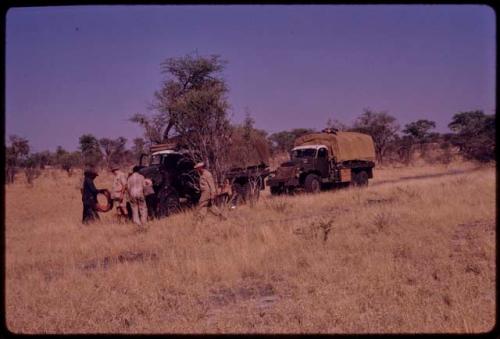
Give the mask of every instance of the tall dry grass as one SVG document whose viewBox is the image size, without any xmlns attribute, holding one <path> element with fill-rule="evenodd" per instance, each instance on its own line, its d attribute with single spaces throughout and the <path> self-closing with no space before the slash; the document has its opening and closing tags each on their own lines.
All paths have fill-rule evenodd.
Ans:
<svg viewBox="0 0 500 339">
<path fill-rule="evenodd" d="M 70 178 L 62 173 L 46 173 L 31 187 L 22 182 L 6 187 L 6 319 L 9 330 L 18 333 L 438 333 L 446 332 L 461 333 L 490 331 L 495 321 L 495 172 L 493 168 L 475 169 L 465 164 L 444 167 L 379 168 L 371 185 L 361 189 L 345 189 L 312 195 L 272 198 L 267 191 L 254 207 L 244 206 L 226 212 L 229 218 L 223 222 L 208 218 L 204 224 L 195 224 L 190 211 L 169 218 L 150 222 L 146 233 L 136 233 L 133 224 L 118 224 L 110 213 L 102 214 L 102 221 L 86 227 L 81 224 L 80 174 Z M 110 175 L 104 174 L 95 179 L 99 188 L 111 185 Z"/>
</svg>

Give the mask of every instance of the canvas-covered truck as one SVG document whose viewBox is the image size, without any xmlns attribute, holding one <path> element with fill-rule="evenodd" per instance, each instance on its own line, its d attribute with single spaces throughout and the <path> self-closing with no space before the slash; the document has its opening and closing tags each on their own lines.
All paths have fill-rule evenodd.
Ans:
<svg viewBox="0 0 500 339">
<path fill-rule="evenodd" d="M 281 164 L 276 171 L 271 173 L 267 182 L 272 195 L 295 192 L 301 190 L 312 193 L 318 192 L 323 188 L 352 185 L 363 186 L 368 184 L 368 180 L 373 177 L 373 169 L 375 165 L 375 151 L 372 136 L 361 133 L 336 131 L 329 128 L 319 133 L 314 133 L 303 135 L 295 140 L 294 146 L 290 152 L 290 160 Z"/>
<path fill-rule="evenodd" d="M 183 208 L 189 208 L 195 206 L 200 198 L 199 183 L 199 176 L 194 167 L 194 163 L 189 154 L 175 143 L 151 145 L 149 154 L 143 154 L 140 160 L 141 174 L 152 180 L 154 193 L 147 198 L 148 208 L 151 215 L 157 217 L 164 217 L 176 212 Z M 258 199 L 260 190 L 265 188 L 265 179 L 269 172 L 269 166 L 262 161 L 261 164 L 244 167 L 233 167 L 226 173 L 225 178 L 229 180 L 230 189 L 230 195 L 223 191 L 217 202 L 230 202 L 235 205 Z"/>
</svg>

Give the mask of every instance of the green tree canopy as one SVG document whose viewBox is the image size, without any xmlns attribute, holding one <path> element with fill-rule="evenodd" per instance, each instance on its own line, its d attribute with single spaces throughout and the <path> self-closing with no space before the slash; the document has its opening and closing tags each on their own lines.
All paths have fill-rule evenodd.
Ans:
<svg viewBox="0 0 500 339">
<path fill-rule="evenodd" d="M 103 138 L 99 139 L 99 143 L 102 149 L 105 162 L 108 167 L 113 164 L 120 164 L 124 162 L 126 157 L 125 152 L 126 154 L 126 145 L 127 139 L 123 137 L 119 137 L 115 139 Z"/>
<path fill-rule="evenodd" d="M 155 92 L 154 101 L 150 108 L 154 112 L 153 116 L 137 114 L 131 119 L 145 128 L 145 136 L 151 143 L 160 143 L 165 142 L 174 137 L 182 147 L 187 148 L 194 161 L 205 161 L 212 170 L 217 178 L 221 178 L 222 174 L 228 167 L 227 159 L 228 145 L 231 129 L 227 112 L 229 106 L 226 96 L 228 91 L 226 83 L 221 74 L 226 63 L 216 55 L 206 57 L 197 55 L 188 55 L 178 58 L 168 58 L 161 65 L 161 71 L 166 77 L 159 91 Z"/>
<path fill-rule="evenodd" d="M 274 133 L 269 136 L 269 140 L 270 140 L 272 144 L 272 148 L 273 152 L 286 152 L 290 151 L 293 147 L 295 139 L 305 134 L 312 133 L 315 131 L 309 128 L 294 128 L 296 129 L 287 130 Z"/>
<path fill-rule="evenodd" d="M 490 161 L 495 159 L 496 140 L 495 141 L 496 129 L 495 123 L 496 118 L 496 114 L 490 115 L 486 115 L 481 110 L 475 111 L 460 112 L 455 114 L 448 126 L 454 133 L 451 137 L 451 143 L 459 148 L 461 154 L 466 158 L 485 162 Z"/>
<path fill-rule="evenodd" d="M 406 124 L 402 132 L 407 135 L 413 138 L 416 142 L 421 143 L 428 142 L 432 140 L 437 134 L 430 131 L 436 127 L 436 122 L 424 119 L 419 120 Z"/>
<path fill-rule="evenodd" d="M 390 145 L 396 138 L 399 127 L 396 118 L 390 115 L 386 112 L 377 112 L 365 109 L 363 114 L 359 117 L 358 117 L 353 126 L 352 130 L 371 135 L 374 141 L 377 160 L 382 163 L 383 159 Z"/>
<path fill-rule="evenodd" d="M 79 148 L 81 152 L 82 156 L 83 164 L 89 167 L 95 167 L 101 164 L 103 156 L 101 151 L 99 142 L 96 137 L 91 134 L 83 134 L 79 139 Z"/>
<path fill-rule="evenodd" d="M 30 149 L 28 140 L 17 135 L 9 135 L 9 145 L 5 146 L 5 158 L 6 162 L 5 171 L 6 183 L 13 183 L 17 172 L 17 167 L 21 166 L 28 156 Z"/>
</svg>

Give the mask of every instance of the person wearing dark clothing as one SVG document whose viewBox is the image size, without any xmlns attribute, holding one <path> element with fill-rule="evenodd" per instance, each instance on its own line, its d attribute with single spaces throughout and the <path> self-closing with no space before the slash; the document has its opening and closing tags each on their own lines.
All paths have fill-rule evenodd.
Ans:
<svg viewBox="0 0 500 339">
<path fill-rule="evenodd" d="M 94 171 L 90 170 L 84 171 L 84 178 L 82 188 L 83 215 L 82 220 L 82 224 L 87 224 L 92 221 L 96 219 L 100 219 L 96 209 L 97 201 L 97 195 L 100 191 L 95 186 L 93 181 L 98 174 Z"/>
</svg>

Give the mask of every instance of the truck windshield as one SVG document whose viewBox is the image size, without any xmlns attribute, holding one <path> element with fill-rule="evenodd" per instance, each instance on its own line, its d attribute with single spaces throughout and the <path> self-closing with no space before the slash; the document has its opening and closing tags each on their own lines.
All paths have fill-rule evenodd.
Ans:
<svg viewBox="0 0 500 339">
<path fill-rule="evenodd" d="M 316 149 L 312 148 L 308 149 L 297 149 L 292 151 L 292 158 L 300 158 L 311 157 L 315 157 L 316 153 Z"/>
</svg>

